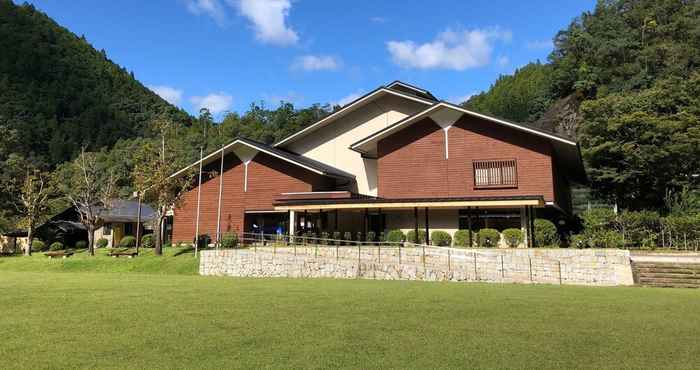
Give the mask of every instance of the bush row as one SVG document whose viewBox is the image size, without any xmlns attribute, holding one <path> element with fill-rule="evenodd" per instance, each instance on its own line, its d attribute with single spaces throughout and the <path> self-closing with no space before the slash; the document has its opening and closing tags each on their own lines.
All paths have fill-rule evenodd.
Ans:
<svg viewBox="0 0 700 370">
<path fill-rule="evenodd" d="M 581 216 L 583 223 L 583 230 L 580 234 L 572 235 L 569 240 L 570 246 L 580 248 L 633 248 L 652 249 L 660 246 L 678 249 L 691 249 L 698 244 L 700 237 L 700 214 L 673 214 L 663 217 L 653 211 L 624 211 L 617 213 L 608 208 L 595 208 L 586 211 Z"/>
</svg>

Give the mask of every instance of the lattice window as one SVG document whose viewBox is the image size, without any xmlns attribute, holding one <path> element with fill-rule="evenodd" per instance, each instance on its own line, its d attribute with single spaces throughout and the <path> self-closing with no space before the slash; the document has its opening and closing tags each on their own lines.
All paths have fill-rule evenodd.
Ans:
<svg viewBox="0 0 700 370">
<path fill-rule="evenodd" d="M 475 187 L 517 187 L 517 167 L 515 158 L 510 160 L 477 160 L 473 161 L 474 177 L 474 183 Z"/>
</svg>

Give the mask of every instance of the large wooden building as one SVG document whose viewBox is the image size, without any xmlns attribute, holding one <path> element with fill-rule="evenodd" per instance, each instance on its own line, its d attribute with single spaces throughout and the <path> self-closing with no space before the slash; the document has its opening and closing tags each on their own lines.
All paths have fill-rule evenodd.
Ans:
<svg viewBox="0 0 700 370">
<path fill-rule="evenodd" d="M 272 145 L 240 138 L 204 158 L 202 163 L 205 172 L 215 172 L 220 175 L 205 178 L 200 187 L 194 186 L 173 213 L 173 241 L 193 242 L 196 233 L 210 235 L 214 240 L 226 231 L 296 234 L 311 231 L 318 233 L 338 231 L 354 233 L 372 231 L 377 235 L 390 229 L 415 230 L 444 230 L 451 234 L 460 229 L 489 227 L 499 229 L 515 227 L 530 231 L 535 214 L 550 218 L 559 224 L 565 224 L 571 211 L 570 183 L 586 181 L 578 143 L 549 132 L 477 113 L 435 98 L 429 91 L 397 81 L 370 92 L 306 128 Z"/>
</svg>

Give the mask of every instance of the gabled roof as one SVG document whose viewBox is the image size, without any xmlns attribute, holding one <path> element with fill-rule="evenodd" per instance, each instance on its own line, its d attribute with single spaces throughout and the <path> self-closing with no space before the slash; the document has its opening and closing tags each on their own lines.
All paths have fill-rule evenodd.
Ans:
<svg viewBox="0 0 700 370">
<path fill-rule="evenodd" d="M 407 83 L 397 80 L 396 80 L 391 83 L 385 86 L 388 88 L 401 91 L 407 92 L 411 92 L 414 94 L 427 99 L 435 101 L 439 100 L 429 91 Z"/>
<path fill-rule="evenodd" d="M 586 178 L 579 147 L 575 141 L 548 131 L 532 127 L 527 125 L 506 120 L 471 111 L 459 106 L 443 101 L 435 103 L 424 110 L 413 115 L 407 117 L 368 136 L 352 144 L 350 149 L 366 155 L 372 152 L 371 148 L 375 148 L 378 141 L 415 123 L 434 114 L 443 109 L 448 109 L 463 114 L 480 118 L 493 123 L 511 128 L 522 132 L 546 138 L 552 142 L 556 154 L 562 157 L 565 162 L 574 162 L 571 168 L 574 172 L 572 178 L 585 183 Z"/>
<path fill-rule="evenodd" d="M 276 147 L 293 142 L 318 129 L 344 116 L 365 104 L 387 94 L 400 97 L 428 105 L 434 104 L 437 100 L 427 91 L 398 81 L 390 83 L 391 86 L 381 86 L 345 105 L 338 110 L 305 128 L 283 139 L 272 145 L 272 147 Z M 398 87 L 406 87 L 403 89 Z"/>
<path fill-rule="evenodd" d="M 321 175 L 349 180 L 354 180 L 354 175 L 348 173 L 333 167 L 309 158 L 305 157 L 249 139 L 239 137 L 232 141 L 232 142 L 202 158 L 202 164 L 206 165 L 215 161 L 221 157 L 222 151 L 227 154 L 233 151 L 234 147 L 240 145 L 248 147 L 267 154 Z M 180 175 L 192 167 L 199 165 L 200 161 L 197 161 L 171 175 L 171 177 Z"/>
</svg>

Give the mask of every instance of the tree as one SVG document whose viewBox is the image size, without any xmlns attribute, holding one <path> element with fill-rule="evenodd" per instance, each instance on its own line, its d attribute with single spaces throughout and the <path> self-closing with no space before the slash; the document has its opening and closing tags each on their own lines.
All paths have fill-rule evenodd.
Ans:
<svg viewBox="0 0 700 370">
<path fill-rule="evenodd" d="M 100 158 L 101 153 L 87 152 L 83 149 L 78 157 L 74 161 L 66 163 L 58 168 L 56 179 L 57 186 L 60 191 L 70 202 L 77 211 L 81 222 L 88 229 L 88 251 L 90 255 L 94 256 L 94 247 L 95 231 L 101 224 L 100 214 L 111 207 L 111 203 L 116 194 L 117 177 L 113 169 L 108 169 Z"/>
<path fill-rule="evenodd" d="M 157 217 L 155 224 L 155 255 L 162 255 L 163 239 L 162 227 L 168 210 L 177 206 L 186 190 L 191 186 L 194 174 L 194 167 L 177 176 L 171 176 L 176 172 L 184 167 L 183 156 L 178 153 L 179 148 L 171 146 L 169 138 L 172 131 L 172 123 L 163 116 L 153 122 L 153 126 L 161 133 L 160 143 L 149 141 L 145 143 L 135 155 L 132 177 L 134 186 L 139 195 L 155 209 Z"/>
<path fill-rule="evenodd" d="M 49 203 L 53 194 L 53 189 L 49 180 L 49 174 L 31 166 L 29 166 L 23 179 L 18 181 L 16 188 L 19 192 L 19 201 L 17 205 L 18 212 L 27 228 L 27 232 L 28 244 L 25 250 L 25 255 L 30 256 L 36 225 L 47 215 L 50 208 Z"/>
</svg>

